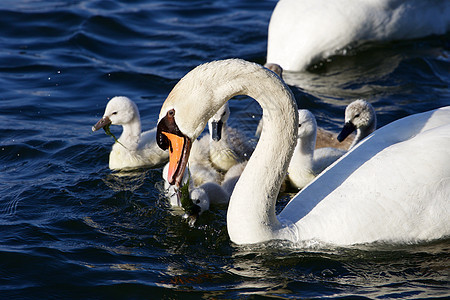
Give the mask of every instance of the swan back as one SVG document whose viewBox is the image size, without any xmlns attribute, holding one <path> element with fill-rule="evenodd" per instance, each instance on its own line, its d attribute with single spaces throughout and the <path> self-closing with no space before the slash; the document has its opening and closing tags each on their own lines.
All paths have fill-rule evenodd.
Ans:
<svg viewBox="0 0 450 300">
<path fill-rule="evenodd" d="M 449 210 L 450 180 L 450 107 L 411 116 L 394 122 L 378 130 L 345 155 L 326 171 L 317 177 L 315 181 L 304 189 L 292 199 L 281 213 L 280 218 L 292 221 L 302 236 L 295 238 L 306 239 L 314 239 L 337 244 L 349 244 L 371 242 L 379 240 L 401 242 L 440 237 L 450 234 L 447 222 Z"/>
</svg>

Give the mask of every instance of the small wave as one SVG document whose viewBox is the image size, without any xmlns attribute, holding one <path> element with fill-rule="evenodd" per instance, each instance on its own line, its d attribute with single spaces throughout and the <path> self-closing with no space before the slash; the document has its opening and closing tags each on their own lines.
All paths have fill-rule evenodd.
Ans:
<svg viewBox="0 0 450 300">
<path fill-rule="evenodd" d="M 11 200 L 7 200 L 6 203 L 4 203 L 1 205 L 0 214 L 8 216 L 13 215 L 16 213 L 18 204 L 20 202 L 21 198 L 20 196 L 16 195 Z"/>
</svg>

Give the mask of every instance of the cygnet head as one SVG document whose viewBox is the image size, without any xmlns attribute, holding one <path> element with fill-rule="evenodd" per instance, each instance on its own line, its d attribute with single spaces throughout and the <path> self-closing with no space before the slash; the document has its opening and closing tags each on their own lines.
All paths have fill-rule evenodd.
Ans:
<svg viewBox="0 0 450 300">
<path fill-rule="evenodd" d="M 376 115 L 374 110 L 371 104 L 364 100 L 360 99 L 355 101 L 354 101 L 347 106 L 345 112 L 345 123 L 344 127 L 341 132 L 337 138 L 340 142 L 342 141 L 355 130 L 363 131 L 365 135 L 360 138 L 363 138 L 375 130 L 376 126 Z"/>
<path fill-rule="evenodd" d="M 133 101 L 126 97 L 122 96 L 116 96 L 111 99 L 106 106 L 105 111 L 103 116 L 92 128 L 93 131 L 99 130 L 99 129 L 111 124 L 114 125 L 124 125 L 129 123 L 136 119 L 140 120 L 139 111 L 137 106 Z"/>
<path fill-rule="evenodd" d="M 184 218 L 187 219 L 190 226 L 194 225 L 200 215 L 205 211 L 209 210 L 210 200 L 205 190 L 201 188 L 195 188 L 190 191 L 189 195 L 193 205 L 189 205 L 185 210 Z"/>
<path fill-rule="evenodd" d="M 191 190 L 190 195 L 192 201 L 194 205 L 200 206 L 200 210 L 199 214 L 201 214 L 205 211 L 209 210 L 210 202 L 210 200 L 205 190 L 201 188 L 195 188 Z"/>
<path fill-rule="evenodd" d="M 301 109 L 298 111 L 299 115 L 298 140 L 299 139 L 304 138 L 309 136 L 316 135 L 317 125 L 316 120 L 313 114 L 308 110 L 304 109 Z"/>
<path fill-rule="evenodd" d="M 277 64 L 273 63 L 267 63 L 263 66 L 277 74 L 280 78 L 282 78 L 282 74 L 283 70 L 281 66 Z"/>
<path fill-rule="evenodd" d="M 227 101 L 219 110 L 218 110 L 214 116 L 210 118 L 208 122 L 208 126 L 211 138 L 214 141 L 219 141 L 222 137 L 222 130 L 228 119 L 230 115 L 230 111 L 229 106 Z"/>
</svg>

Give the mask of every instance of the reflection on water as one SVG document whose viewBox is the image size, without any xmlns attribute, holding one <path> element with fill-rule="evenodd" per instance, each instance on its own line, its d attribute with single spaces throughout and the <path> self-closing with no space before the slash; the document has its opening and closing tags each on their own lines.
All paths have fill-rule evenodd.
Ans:
<svg viewBox="0 0 450 300">
<path fill-rule="evenodd" d="M 146 176 L 147 176 L 146 172 L 142 172 L 142 170 L 134 170 L 132 171 L 124 171 L 108 174 L 102 179 L 105 184 L 114 191 L 118 192 L 119 191 L 128 191 L 133 192 L 141 187 L 145 182 Z"/>
<path fill-rule="evenodd" d="M 402 54 L 394 51 L 375 51 L 371 49 L 351 56 L 336 56 L 331 58 L 312 67 L 311 72 L 284 72 L 283 76 L 287 84 L 301 88 L 305 92 L 314 96 L 329 104 L 341 106 L 346 105 L 357 98 L 374 98 L 388 91 L 391 93 L 395 92 L 395 84 L 391 85 L 380 84 L 384 79 L 395 70 L 401 62 L 403 58 Z"/>
<path fill-rule="evenodd" d="M 432 245 L 426 244 L 401 246 L 389 245 L 374 245 L 345 248 L 330 247 L 324 248 L 316 247 L 297 249 L 290 247 L 288 243 L 280 242 L 273 242 L 253 247 L 249 246 L 238 246 L 232 256 L 231 267 L 226 271 L 241 278 L 240 284 L 234 288 L 253 291 L 248 293 L 268 295 L 280 293 L 287 294 L 294 289 L 300 289 L 305 292 L 298 295 L 306 298 L 318 285 L 324 295 L 336 295 L 336 290 L 342 290 L 341 296 L 358 294 L 373 298 L 385 296 L 405 298 L 410 297 L 426 297 L 432 295 L 431 286 L 441 289 L 448 284 L 448 270 L 450 266 L 450 261 L 445 257 L 449 250 L 447 241 L 438 241 Z M 351 292 L 347 289 L 351 286 Z M 440 293 L 444 296 L 445 292 Z"/>
</svg>

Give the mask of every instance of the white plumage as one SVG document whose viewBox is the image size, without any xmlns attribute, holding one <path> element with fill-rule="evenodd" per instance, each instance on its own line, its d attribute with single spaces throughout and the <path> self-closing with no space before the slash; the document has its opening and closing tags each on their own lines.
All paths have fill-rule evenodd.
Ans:
<svg viewBox="0 0 450 300">
<path fill-rule="evenodd" d="M 345 113 L 345 123 L 343 128 L 337 139 L 341 142 L 351 133 L 356 130 L 356 136 L 353 141 L 349 148 L 350 150 L 358 143 L 363 139 L 375 131 L 377 124 L 377 120 L 375 111 L 372 105 L 368 102 L 362 99 L 358 99 L 349 104 L 346 108 Z"/>
<path fill-rule="evenodd" d="M 289 181 L 293 187 L 300 189 L 304 188 L 308 184 L 319 174 L 346 152 L 345 150 L 328 147 L 316 149 L 315 150 L 317 126 L 316 120 L 313 114 L 307 110 L 303 109 L 298 111 L 299 115 L 298 132 L 297 141 L 293 155 L 288 168 L 288 177 Z"/>
<path fill-rule="evenodd" d="M 122 133 L 118 140 L 112 147 L 109 159 L 109 168 L 115 170 L 120 170 L 137 168 L 142 167 L 152 167 L 160 165 L 168 161 L 168 152 L 160 149 L 156 143 L 156 128 L 141 133 L 141 123 L 139 111 L 137 105 L 127 97 L 119 96 L 112 98 L 107 105 L 103 117 L 91 129 L 95 131 L 106 126 L 113 125 L 121 125 L 123 129 Z"/>
<path fill-rule="evenodd" d="M 185 138 L 194 139 L 200 134 L 209 119 L 227 100 L 236 95 L 244 94 L 258 101 L 263 109 L 264 125 L 258 144 L 233 190 L 227 212 L 227 226 L 230 239 L 237 244 L 257 243 L 275 239 L 289 240 L 295 243 L 312 240 L 339 245 L 347 245 L 380 241 L 398 243 L 405 243 L 443 238 L 450 235 L 450 128 L 450 106 L 411 116 L 394 122 L 376 131 L 342 157 L 294 197 L 277 217 L 275 213 L 275 204 L 281 183 L 284 179 L 296 142 L 298 115 L 295 99 L 287 86 L 272 72 L 256 64 L 238 60 L 224 60 L 201 65 L 182 78 L 171 92 L 161 108 L 159 125 L 163 123 L 170 112 L 174 113 L 173 122 Z M 178 182 L 178 174 L 174 181 Z"/>
<path fill-rule="evenodd" d="M 325 58 L 342 52 L 348 47 L 353 47 L 368 41 L 387 41 L 419 38 L 434 34 L 445 34 L 450 28 L 450 1 L 432 0 L 427 1 L 419 0 L 400 1 L 396 0 L 337 0 L 333 1 L 323 0 L 280 0 L 275 7 L 270 20 L 268 34 L 267 63 L 277 64 L 287 71 L 301 71 L 305 69 L 311 64 Z"/>
</svg>

